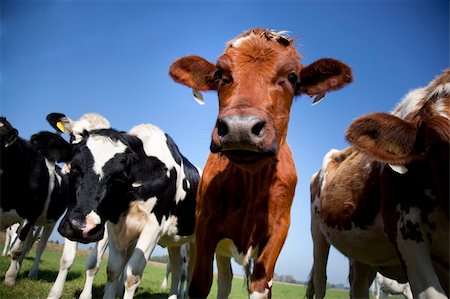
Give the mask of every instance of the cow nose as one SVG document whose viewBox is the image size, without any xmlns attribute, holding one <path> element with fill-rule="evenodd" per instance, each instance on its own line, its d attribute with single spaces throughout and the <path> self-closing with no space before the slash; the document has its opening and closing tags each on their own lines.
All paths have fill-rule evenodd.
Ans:
<svg viewBox="0 0 450 299">
<path fill-rule="evenodd" d="M 226 146 L 227 143 L 235 146 L 242 145 L 245 147 L 246 144 L 251 144 L 256 145 L 260 143 L 263 138 L 265 133 L 266 123 L 264 120 L 256 116 L 251 115 L 249 116 L 238 116 L 234 115 L 232 116 L 228 116 L 218 119 L 217 124 L 217 133 L 221 140 L 223 146 Z"/>
<path fill-rule="evenodd" d="M 84 227 L 84 223 L 81 221 L 77 219 L 73 219 L 69 220 L 69 222 L 70 226 L 73 231 L 82 231 L 83 227 Z"/>
</svg>

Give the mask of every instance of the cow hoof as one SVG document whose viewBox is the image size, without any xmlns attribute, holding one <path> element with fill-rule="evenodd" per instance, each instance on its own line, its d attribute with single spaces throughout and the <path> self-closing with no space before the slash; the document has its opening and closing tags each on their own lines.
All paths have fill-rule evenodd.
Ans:
<svg viewBox="0 0 450 299">
<path fill-rule="evenodd" d="M 5 277 L 4 283 L 6 284 L 4 285 L 10 286 L 14 286 L 16 282 L 15 279 L 11 278 Z"/>
</svg>

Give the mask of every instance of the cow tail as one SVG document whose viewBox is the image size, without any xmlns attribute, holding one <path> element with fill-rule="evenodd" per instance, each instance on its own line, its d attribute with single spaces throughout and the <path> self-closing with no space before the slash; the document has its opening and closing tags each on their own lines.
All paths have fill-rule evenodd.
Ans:
<svg viewBox="0 0 450 299">
<path fill-rule="evenodd" d="M 245 272 L 244 285 L 246 288 L 248 293 L 250 290 L 250 282 L 252 269 L 253 263 L 254 262 L 251 258 L 249 262 L 245 264 L 244 269 Z"/>
</svg>

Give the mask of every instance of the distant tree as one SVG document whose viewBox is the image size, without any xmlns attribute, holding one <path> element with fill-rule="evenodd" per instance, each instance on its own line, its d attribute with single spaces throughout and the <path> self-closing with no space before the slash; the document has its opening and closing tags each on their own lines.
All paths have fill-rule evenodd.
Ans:
<svg viewBox="0 0 450 299">
<path fill-rule="evenodd" d="M 164 255 L 162 256 L 151 256 L 149 260 L 151 261 L 163 263 L 167 263 L 169 260 L 169 259 L 168 255 Z"/>
</svg>

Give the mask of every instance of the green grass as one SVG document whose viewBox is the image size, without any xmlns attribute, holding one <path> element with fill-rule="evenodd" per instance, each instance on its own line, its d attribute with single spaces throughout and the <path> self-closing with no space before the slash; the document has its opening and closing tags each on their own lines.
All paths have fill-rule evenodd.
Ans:
<svg viewBox="0 0 450 299">
<path fill-rule="evenodd" d="M 10 261 L 10 257 L 0 257 L 0 298 L 4 299 L 21 298 L 46 298 L 58 273 L 59 267 L 59 261 L 61 254 L 60 249 L 49 248 L 42 256 L 41 263 L 39 267 L 38 280 L 31 280 L 27 276 L 32 264 L 35 253 L 34 249 L 30 252 L 28 256 L 24 261 L 15 286 L 11 287 L 7 286 L 3 283 L 4 276 L 9 266 Z M 168 291 L 160 289 L 160 285 L 163 279 L 165 272 L 165 266 L 156 266 L 150 265 L 145 268 L 142 283 L 135 294 L 135 298 L 168 298 Z M 68 275 L 64 290 L 63 298 L 77 298 L 81 292 L 84 285 L 84 269 L 87 256 L 78 255 Z M 277 283 L 275 282 L 272 289 L 272 297 L 275 299 L 303 298 L 307 289 L 300 285 L 290 285 Z M 94 281 L 93 290 L 93 294 L 94 298 L 101 298 L 103 294 L 103 290 L 106 279 L 106 267 L 107 261 L 104 260 L 98 273 Z M 233 299 L 248 298 L 243 278 L 234 278 L 230 298 Z M 327 292 L 327 298 L 348 298 L 348 291 L 328 289 Z M 215 276 L 209 298 L 215 298 L 217 291 L 217 285 Z"/>
</svg>

